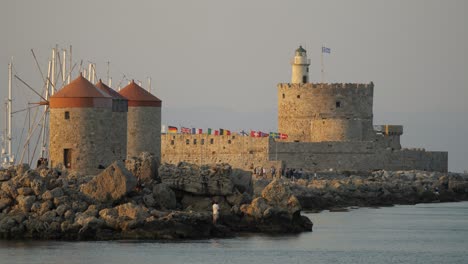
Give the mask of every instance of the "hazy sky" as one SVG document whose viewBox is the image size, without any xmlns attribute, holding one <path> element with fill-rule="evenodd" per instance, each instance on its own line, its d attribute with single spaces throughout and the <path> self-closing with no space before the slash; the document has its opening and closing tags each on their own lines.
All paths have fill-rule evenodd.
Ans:
<svg viewBox="0 0 468 264">
<path fill-rule="evenodd" d="M 58 44 L 62 47 L 73 45 L 74 61 L 91 61 L 97 64 L 99 78 L 106 78 L 107 61 L 110 61 L 110 70 L 114 85 L 125 78 L 140 80 L 146 85 L 146 77 L 152 77 L 153 91 L 163 102 L 163 124 L 232 129 L 274 130 L 277 126 L 277 83 L 290 81 L 291 67 L 289 63 L 298 45 L 304 45 L 312 61 L 311 80 L 320 81 L 320 53 L 322 44 L 330 48 L 332 53 L 324 58 L 328 82 L 374 82 L 374 124 L 404 124 L 403 146 L 449 151 L 449 170 L 454 171 L 468 170 L 468 28 L 468 0 L 432 1 L 425 0 L 383 1 L 376 0 L 348 1 L 278 1 L 274 0 L 252 1 L 154 1 L 49 1 L 5 1 L 0 2 L 0 34 L 1 38 L 0 67 L 1 99 L 6 96 L 8 60 L 13 55 L 16 73 L 39 90 L 43 84 L 29 49 L 34 49 L 44 71 L 52 47 Z M 36 97 L 17 82 L 16 86 L 24 91 L 15 91 L 15 107 L 19 108 L 29 101 L 38 101 Z"/>
</svg>

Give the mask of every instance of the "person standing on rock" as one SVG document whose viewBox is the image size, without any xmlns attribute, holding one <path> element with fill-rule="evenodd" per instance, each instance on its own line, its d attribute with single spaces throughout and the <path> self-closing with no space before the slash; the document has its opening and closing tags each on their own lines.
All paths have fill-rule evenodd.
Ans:
<svg viewBox="0 0 468 264">
<path fill-rule="evenodd" d="M 217 224 L 217 222 L 219 218 L 219 206 L 216 201 L 214 201 L 212 206 L 213 214 L 213 224 Z"/>
</svg>

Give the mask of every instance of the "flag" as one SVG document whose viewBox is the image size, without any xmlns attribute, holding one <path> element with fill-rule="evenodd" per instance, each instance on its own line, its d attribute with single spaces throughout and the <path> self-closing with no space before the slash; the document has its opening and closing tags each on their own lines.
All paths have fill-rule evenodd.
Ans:
<svg viewBox="0 0 468 264">
<path fill-rule="evenodd" d="M 178 132 L 178 128 L 173 126 L 168 126 L 168 133 L 177 133 Z"/>
<path fill-rule="evenodd" d="M 288 135 L 283 133 L 280 133 L 280 139 L 287 139 L 288 137 Z"/>
<path fill-rule="evenodd" d="M 208 128 L 208 135 L 212 135 L 212 129 L 210 128 Z"/>
<path fill-rule="evenodd" d="M 181 128 L 181 133 L 184 134 L 190 134 L 191 133 L 191 129 L 190 128 L 182 127 Z"/>
<path fill-rule="evenodd" d="M 196 129 L 194 128 L 192 128 L 192 133 L 190 134 L 196 134 Z"/>
<path fill-rule="evenodd" d="M 322 47 L 322 53 L 326 53 L 330 54 L 331 53 L 331 49 L 326 47 Z"/>
<path fill-rule="evenodd" d="M 259 137 L 268 137 L 269 135 L 270 134 L 259 131 Z"/>
<path fill-rule="evenodd" d="M 250 136 L 253 137 L 258 137 L 259 135 L 257 131 L 250 131 Z"/>
<path fill-rule="evenodd" d="M 197 129 L 197 134 L 202 134 L 203 133 L 203 129 Z"/>
<path fill-rule="evenodd" d="M 225 134 L 224 131 L 225 133 L 224 129 L 219 129 L 219 134 L 221 135 L 225 135 Z"/>
<path fill-rule="evenodd" d="M 247 136 L 248 134 L 243 130 L 239 133 L 243 136 Z"/>
<path fill-rule="evenodd" d="M 279 135 L 279 133 L 274 132 L 270 132 L 269 135 L 271 138 L 280 138 Z"/>
<path fill-rule="evenodd" d="M 219 131 L 218 130 L 214 130 L 214 135 L 219 135 Z"/>
<path fill-rule="evenodd" d="M 225 133 L 227 135 L 231 135 L 231 131 L 230 130 L 226 130 Z"/>
</svg>

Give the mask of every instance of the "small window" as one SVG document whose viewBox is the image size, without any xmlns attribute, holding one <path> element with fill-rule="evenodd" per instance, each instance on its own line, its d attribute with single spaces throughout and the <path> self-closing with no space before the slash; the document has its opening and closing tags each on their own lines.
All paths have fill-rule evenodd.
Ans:
<svg viewBox="0 0 468 264">
<path fill-rule="evenodd" d="M 232 139 L 235 139 L 235 136 L 232 136 Z"/>
<path fill-rule="evenodd" d="M 190 144 L 190 140 L 188 139 L 186 139 L 186 145 L 189 145 Z"/>
<path fill-rule="evenodd" d="M 193 142 L 194 145 L 198 144 L 197 143 L 197 139 L 194 139 Z"/>
<path fill-rule="evenodd" d="M 306 71 L 309 72 L 309 67 L 308 68 L 307 66 Z"/>
<path fill-rule="evenodd" d="M 171 145 L 174 145 L 175 142 L 173 141 L 175 140 L 171 140 Z"/>
<path fill-rule="evenodd" d="M 228 144 L 231 144 L 231 140 L 228 140 Z"/>
<path fill-rule="evenodd" d="M 300 99 L 300 95 L 297 95 L 297 98 Z"/>
<path fill-rule="evenodd" d="M 303 76 L 303 81 L 302 79 L 303 83 L 307 83 L 307 76 Z"/>
<path fill-rule="evenodd" d="M 69 111 L 65 111 L 64 113 L 64 117 L 66 120 L 70 119 L 70 115 Z"/>
<path fill-rule="evenodd" d="M 341 106 L 341 102 L 340 101 L 336 101 L 336 108 L 340 108 Z"/>
<path fill-rule="evenodd" d="M 285 94 L 283 92 L 282 96 L 283 100 L 285 98 Z"/>
<path fill-rule="evenodd" d="M 213 144 L 214 143 L 214 139 L 212 137 L 210 140 L 210 144 Z"/>
<path fill-rule="evenodd" d="M 201 139 L 201 145 L 204 145 L 205 141 L 205 139 Z"/>
</svg>

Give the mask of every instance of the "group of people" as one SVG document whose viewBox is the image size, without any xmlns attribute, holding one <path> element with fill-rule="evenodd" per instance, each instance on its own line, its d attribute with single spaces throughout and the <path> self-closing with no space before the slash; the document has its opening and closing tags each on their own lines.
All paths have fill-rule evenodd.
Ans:
<svg viewBox="0 0 468 264">
<path fill-rule="evenodd" d="M 263 166 L 261 167 L 255 167 L 253 171 L 254 174 L 263 177 L 263 176 L 267 176 L 269 175 L 273 177 L 276 176 L 277 171 L 275 167 L 273 166 L 271 167 L 269 171 L 265 168 Z"/>
</svg>

